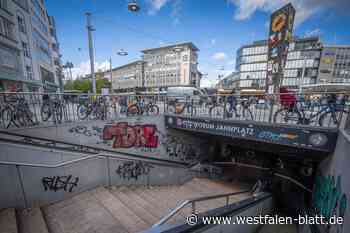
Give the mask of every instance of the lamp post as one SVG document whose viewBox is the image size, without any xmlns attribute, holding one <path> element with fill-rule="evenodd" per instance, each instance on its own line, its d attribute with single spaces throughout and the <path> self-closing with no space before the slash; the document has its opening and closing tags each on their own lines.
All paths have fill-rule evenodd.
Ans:
<svg viewBox="0 0 350 233">
<path fill-rule="evenodd" d="M 112 66 L 112 57 L 109 58 L 110 68 L 110 72 L 109 70 L 110 74 L 110 82 L 111 88 L 110 86 L 111 92 L 113 88 L 112 87 L 112 82 L 113 80 L 112 69 L 113 71 Z M 128 54 L 128 52 L 127 52 L 122 49 L 120 49 L 116 54 L 120 56 L 127 56 Z"/>
<path fill-rule="evenodd" d="M 86 25 L 88 32 L 88 41 L 89 47 L 90 65 L 91 73 L 93 89 L 93 93 L 96 94 L 96 81 L 94 67 L 94 52 L 93 43 L 92 32 L 96 30 L 95 29 L 91 24 L 91 17 L 92 13 L 88 12 L 86 13 L 87 25 Z M 130 0 L 128 4 L 128 10 L 131 12 L 138 12 L 140 9 L 140 7 L 136 0 Z"/>
</svg>

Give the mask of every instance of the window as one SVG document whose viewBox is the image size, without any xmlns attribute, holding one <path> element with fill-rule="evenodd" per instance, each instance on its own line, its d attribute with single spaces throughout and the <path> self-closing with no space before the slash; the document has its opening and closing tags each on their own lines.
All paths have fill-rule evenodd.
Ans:
<svg viewBox="0 0 350 233">
<path fill-rule="evenodd" d="M 26 30 L 24 18 L 22 16 L 18 15 L 17 17 L 18 23 L 19 31 L 23 33 L 26 33 Z"/>
<path fill-rule="evenodd" d="M 0 17 L 0 34 L 3 35 L 3 36 L 13 40 L 15 39 L 13 29 L 13 24 L 11 22 L 4 18 Z"/>
<path fill-rule="evenodd" d="M 22 47 L 24 55 L 24 56 L 29 58 L 30 57 L 30 53 L 29 48 L 27 43 L 22 41 Z"/>
<path fill-rule="evenodd" d="M 8 9 L 7 6 L 7 0 L 0 0 L 0 8 L 7 10 Z"/>
<path fill-rule="evenodd" d="M 33 80 L 33 76 L 32 67 L 30 66 L 26 66 L 26 71 L 27 79 L 32 80 Z"/>
</svg>

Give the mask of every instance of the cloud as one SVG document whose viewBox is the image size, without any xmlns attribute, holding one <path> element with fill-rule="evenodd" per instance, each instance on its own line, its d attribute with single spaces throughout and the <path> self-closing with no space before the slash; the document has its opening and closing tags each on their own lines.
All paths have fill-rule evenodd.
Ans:
<svg viewBox="0 0 350 233">
<path fill-rule="evenodd" d="M 300 25 L 301 23 L 305 21 L 313 15 L 319 12 L 328 8 L 334 9 L 338 11 L 342 11 L 345 9 L 349 9 L 350 5 L 350 0 L 272 0 L 274 1 L 268 0 L 227 0 L 231 3 L 238 7 L 234 13 L 234 20 L 244 20 L 248 19 L 257 11 L 261 11 L 270 13 L 276 10 L 289 2 L 292 3 L 296 10 L 296 18 L 295 22 L 296 26 Z"/>
<path fill-rule="evenodd" d="M 158 11 L 164 6 L 166 5 L 166 3 L 170 0 L 148 0 L 148 4 L 150 5 L 148 12 L 148 13 L 152 15 L 153 14 L 154 14 Z"/>
<path fill-rule="evenodd" d="M 228 57 L 227 56 L 224 52 L 219 52 L 215 53 L 212 57 L 215 61 L 216 60 L 220 61 L 218 60 L 224 60 Z"/>
<path fill-rule="evenodd" d="M 216 39 L 214 38 L 215 39 L 211 39 L 211 45 L 216 45 Z"/>
<path fill-rule="evenodd" d="M 307 37 L 320 36 L 322 33 L 321 29 L 317 28 L 313 30 L 310 30 L 306 31 L 304 37 Z"/>
<path fill-rule="evenodd" d="M 78 77 L 84 76 L 90 74 L 90 60 L 82 62 L 76 67 L 72 68 L 72 73 L 73 79 L 76 79 Z M 95 62 L 95 72 L 101 71 L 105 71 L 109 69 L 110 67 L 109 61 L 107 60 L 100 63 L 99 62 Z"/>
<path fill-rule="evenodd" d="M 147 0 L 149 6 L 148 13 L 148 14 L 153 15 L 154 15 L 163 8 L 166 4 L 171 3 L 171 7 L 172 7 L 170 15 L 172 17 L 173 21 L 173 25 L 175 26 L 179 24 L 180 24 L 180 16 L 182 5 L 182 1 L 184 0 Z"/>
</svg>

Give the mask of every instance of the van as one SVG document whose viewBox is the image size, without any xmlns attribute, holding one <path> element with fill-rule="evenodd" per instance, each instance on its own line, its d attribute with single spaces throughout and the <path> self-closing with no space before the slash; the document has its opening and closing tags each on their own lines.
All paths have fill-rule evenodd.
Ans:
<svg viewBox="0 0 350 233">
<path fill-rule="evenodd" d="M 184 102 L 188 101 L 192 101 L 192 100 L 196 103 L 198 103 L 203 95 L 203 94 L 201 90 L 194 87 L 181 86 L 179 87 L 169 87 L 167 91 L 167 97 L 168 101 Z"/>
</svg>

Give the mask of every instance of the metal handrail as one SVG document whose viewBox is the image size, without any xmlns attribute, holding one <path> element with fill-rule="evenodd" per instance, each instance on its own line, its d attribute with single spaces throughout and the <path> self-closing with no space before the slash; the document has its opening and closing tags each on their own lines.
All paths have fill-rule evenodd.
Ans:
<svg viewBox="0 0 350 233">
<path fill-rule="evenodd" d="M 95 147 L 78 144 L 56 140 L 30 136 L 7 131 L 0 130 L 0 135 L 3 134 L 18 137 L 28 138 L 41 141 L 50 142 L 50 143 L 66 145 L 76 147 L 80 147 L 85 148 L 89 150 L 95 150 L 98 152 L 103 152 L 103 155 L 100 153 L 91 152 L 83 150 L 76 150 L 76 152 L 89 154 L 94 153 L 95 156 L 103 156 L 108 157 L 119 158 L 115 155 L 105 155 L 108 153 L 117 153 L 123 156 L 127 156 L 130 157 L 129 160 L 146 160 L 150 162 L 151 163 L 159 164 L 166 163 L 175 164 L 178 166 L 186 166 L 190 165 L 184 162 L 167 160 L 165 159 L 154 158 L 143 156 L 138 156 L 131 154 L 123 152 L 116 151 L 103 148 L 97 148 Z M 51 147 L 55 147 L 56 149 L 63 150 L 69 149 L 70 148 L 66 148 L 57 146 L 52 146 L 41 144 L 34 144 L 29 142 L 13 140 L 14 139 L 5 139 L 0 137 L 0 141 L 5 141 L 13 143 L 15 143 L 19 142 L 28 145 Z M 121 159 L 126 159 L 124 158 L 118 157 Z"/>
<path fill-rule="evenodd" d="M 103 155 L 90 155 L 92 156 L 88 156 L 77 159 L 64 162 L 55 164 L 53 165 L 40 164 L 28 163 L 14 162 L 0 161 L 0 165 L 8 165 L 21 166 L 34 167 L 51 168 L 55 168 L 64 166 L 82 161 L 93 158 L 98 157 L 109 157 L 111 156 Z"/>
<path fill-rule="evenodd" d="M 222 198 L 226 197 L 226 205 L 230 204 L 229 203 L 229 197 L 245 193 L 251 192 L 251 190 L 250 190 L 239 191 L 241 192 L 228 193 L 224 194 L 212 195 L 196 198 L 186 200 L 180 204 L 180 205 L 175 208 L 160 220 L 160 221 L 153 225 L 153 227 L 159 226 L 162 225 L 175 215 L 185 207 L 190 204 L 192 204 L 192 213 L 195 213 L 195 203 L 198 202 L 207 201 L 209 200 Z"/>
</svg>

